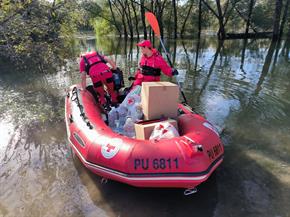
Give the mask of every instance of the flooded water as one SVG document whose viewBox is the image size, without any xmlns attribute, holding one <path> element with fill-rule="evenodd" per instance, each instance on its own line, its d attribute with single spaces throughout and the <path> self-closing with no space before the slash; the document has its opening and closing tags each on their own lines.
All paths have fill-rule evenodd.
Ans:
<svg viewBox="0 0 290 217">
<path fill-rule="evenodd" d="M 185 197 L 181 189 L 141 189 L 110 181 L 106 185 L 100 183 L 101 179 L 84 168 L 78 160 L 73 157 L 67 143 L 64 119 L 64 103 L 65 89 L 80 80 L 76 57 L 69 60 L 53 74 L 39 74 L 32 70 L 16 71 L 10 64 L 1 62 L 0 68 L 0 217 L 17 216 L 145 216 L 212 216 L 216 217 L 233 216 L 254 216 L 289 217 L 290 213 L 290 87 L 290 63 L 289 44 L 283 42 L 278 46 L 267 40 L 237 40 L 218 42 L 213 38 L 205 38 L 200 41 L 194 40 L 171 42 L 169 47 L 172 59 L 179 70 L 185 94 L 190 105 L 217 126 L 221 133 L 225 146 L 225 160 L 212 178 L 198 188 L 198 193 Z M 89 38 L 80 40 L 80 49 L 84 51 L 91 46 L 114 58 L 127 76 L 136 69 L 140 54 L 134 43 L 125 43 L 119 40 L 106 40 L 100 41 Z"/>
</svg>

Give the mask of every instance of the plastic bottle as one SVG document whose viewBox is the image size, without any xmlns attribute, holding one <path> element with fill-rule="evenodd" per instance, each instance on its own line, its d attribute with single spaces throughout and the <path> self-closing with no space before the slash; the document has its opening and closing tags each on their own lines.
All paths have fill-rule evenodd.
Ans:
<svg viewBox="0 0 290 217">
<path fill-rule="evenodd" d="M 142 108 L 140 103 L 135 103 L 134 107 L 133 107 L 129 110 L 129 114 L 132 118 L 133 122 L 138 122 L 136 121 L 142 120 L 143 116 Z"/>
<path fill-rule="evenodd" d="M 124 135 L 132 138 L 135 137 L 135 130 L 134 123 L 131 117 L 128 117 L 126 120 L 124 127 Z"/>
<path fill-rule="evenodd" d="M 113 129 L 114 128 L 116 127 L 115 121 L 118 119 L 118 115 L 117 110 L 116 108 L 112 108 L 112 110 L 108 113 L 108 117 L 109 127 Z"/>
<path fill-rule="evenodd" d="M 119 124 L 123 127 L 125 123 L 127 114 L 128 113 L 128 109 L 124 106 L 120 105 L 117 109 L 119 116 Z"/>
<path fill-rule="evenodd" d="M 113 77 L 114 83 L 117 89 L 121 87 L 121 83 L 120 74 L 116 73 L 113 73 Z"/>
</svg>

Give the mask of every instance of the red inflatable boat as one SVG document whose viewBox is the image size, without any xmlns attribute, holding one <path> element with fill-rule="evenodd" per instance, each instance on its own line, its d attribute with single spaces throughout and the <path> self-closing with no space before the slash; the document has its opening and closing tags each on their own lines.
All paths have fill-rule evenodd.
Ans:
<svg viewBox="0 0 290 217">
<path fill-rule="evenodd" d="M 65 116 L 68 139 L 74 152 L 85 166 L 90 170 L 100 176 L 106 179 L 110 179 L 140 187 L 161 187 L 184 188 L 189 189 L 194 188 L 201 183 L 207 180 L 223 160 L 224 148 L 217 132 L 211 124 L 198 114 L 193 113 L 190 107 L 184 104 L 180 104 L 178 109 L 179 115 L 177 120 L 180 136 L 169 140 L 161 140 L 158 142 L 152 142 L 148 140 L 139 140 L 130 138 L 114 132 L 104 121 L 101 109 L 90 92 L 81 90 L 75 85 L 69 89 L 65 102 Z"/>
</svg>

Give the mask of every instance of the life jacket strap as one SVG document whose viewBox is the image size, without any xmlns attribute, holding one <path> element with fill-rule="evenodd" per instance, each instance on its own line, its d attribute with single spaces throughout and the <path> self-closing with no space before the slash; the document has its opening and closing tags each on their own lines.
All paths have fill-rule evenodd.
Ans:
<svg viewBox="0 0 290 217">
<path fill-rule="evenodd" d="M 157 77 L 161 75 L 161 69 L 148 66 L 144 65 L 145 66 L 141 66 L 141 73 L 146 76 L 155 76 Z"/>
</svg>

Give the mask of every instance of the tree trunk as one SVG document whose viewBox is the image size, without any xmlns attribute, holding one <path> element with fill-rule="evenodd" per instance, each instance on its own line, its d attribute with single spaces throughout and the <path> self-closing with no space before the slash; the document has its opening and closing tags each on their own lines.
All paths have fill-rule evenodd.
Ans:
<svg viewBox="0 0 290 217">
<path fill-rule="evenodd" d="M 118 3 L 114 2 L 115 7 L 118 11 L 120 15 L 122 18 L 123 30 L 125 39 L 127 40 L 128 36 L 126 24 L 124 10 L 120 10 L 120 7 L 116 4 Z"/>
<path fill-rule="evenodd" d="M 128 3 L 127 0 L 123 1 L 119 0 L 118 1 L 122 9 L 123 13 L 123 15 L 125 15 L 124 21 L 126 17 L 128 28 L 129 28 L 130 36 L 132 39 L 133 37 L 133 28 L 131 20 L 130 13 L 129 5 L 126 3 Z M 128 7 L 128 12 L 127 10 Z"/>
<path fill-rule="evenodd" d="M 176 0 L 172 0 L 172 4 L 174 17 L 174 39 L 178 38 L 177 37 L 177 13 L 176 4 Z"/>
<path fill-rule="evenodd" d="M 274 17 L 273 29 L 273 33 L 272 40 L 277 40 L 279 36 L 279 31 L 280 21 L 282 6 L 282 0 L 276 0 L 275 12 Z"/>
<path fill-rule="evenodd" d="M 189 8 L 185 19 L 182 27 L 181 30 L 180 34 L 183 39 L 186 24 L 190 14 L 191 10 L 193 6 L 194 1 L 191 1 L 190 7 Z"/>
<path fill-rule="evenodd" d="M 162 14 L 159 16 L 157 16 L 158 23 L 159 23 L 160 32 L 160 36 L 163 40 L 164 36 L 164 31 L 163 27 Z M 153 36 L 154 38 L 154 33 Z"/>
<path fill-rule="evenodd" d="M 196 74 L 198 63 L 199 54 L 200 46 L 200 38 L 199 36 L 196 46 L 196 53 L 195 60 L 194 73 Z"/>
<path fill-rule="evenodd" d="M 154 40 L 152 28 L 149 28 L 149 38 L 150 40 L 153 44 L 154 46 Z M 154 0 L 151 0 L 150 7 L 151 7 L 151 11 L 154 12 Z"/>
<path fill-rule="evenodd" d="M 172 25 L 171 18 L 167 23 L 166 30 L 168 33 L 172 32 Z M 174 11 L 170 10 L 169 15 L 170 19 L 172 16 L 173 12 Z"/>
<path fill-rule="evenodd" d="M 127 28 L 124 16 L 122 18 L 123 28 L 124 36 L 127 41 L 128 35 Z"/>
<path fill-rule="evenodd" d="M 113 10 L 112 9 L 112 5 L 111 0 L 108 0 L 109 5 L 112 16 L 113 21 L 116 28 L 118 32 L 120 37 L 121 37 L 122 33 L 121 35 L 121 31 L 116 22 L 115 16 Z"/>
<path fill-rule="evenodd" d="M 241 58 L 241 63 L 240 68 L 243 73 L 246 74 L 244 71 L 244 67 L 243 69 L 244 65 L 245 55 L 248 39 L 247 38 L 243 40 L 243 46 Z"/>
<path fill-rule="evenodd" d="M 228 8 L 229 2 L 228 4 L 229 0 L 227 3 L 228 3 L 226 9 L 227 9 L 224 13 L 224 25 L 225 27 L 228 22 L 231 16 L 231 13 L 234 9 L 236 2 L 235 2 L 231 4 L 233 6 L 229 9 L 228 13 L 227 11 L 229 7 Z M 228 16 L 226 16 L 226 11 L 228 14 Z"/>
<path fill-rule="evenodd" d="M 281 45 L 281 40 L 278 40 L 277 43 L 275 50 L 274 58 L 272 66 L 272 69 L 270 70 L 274 71 L 275 69 L 278 58 Z"/>
<path fill-rule="evenodd" d="M 159 25 L 160 31 L 160 35 L 163 40 L 164 37 L 163 21 L 162 19 L 163 11 L 163 6 L 165 6 L 160 4 L 162 3 L 158 0 L 155 0 L 156 6 L 155 5 L 156 13 L 155 13 L 157 16 L 157 20 Z"/>
<path fill-rule="evenodd" d="M 144 0 L 140 0 L 140 9 L 141 19 L 143 27 L 144 39 L 147 39 L 147 32 L 145 18 L 145 11 L 144 4 Z"/>
<path fill-rule="evenodd" d="M 201 31 L 202 17 L 202 0 L 199 0 L 199 8 L 198 23 L 198 38 L 200 41 Z"/>
<path fill-rule="evenodd" d="M 286 3 L 283 15 L 281 24 L 280 28 L 279 39 L 280 40 L 283 35 L 283 33 L 286 20 L 287 22 L 288 12 L 289 4 L 290 0 L 287 0 Z"/>
<path fill-rule="evenodd" d="M 220 0 L 216 0 L 217 10 L 218 8 L 218 13 L 219 27 L 218 38 L 221 40 L 225 39 L 225 32 L 223 18 L 224 18 L 223 15 L 220 3 Z"/>
<path fill-rule="evenodd" d="M 204 0 L 201 1 L 205 4 L 205 5 L 216 17 L 216 18 L 220 17 L 218 15 L 208 3 Z"/>
<path fill-rule="evenodd" d="M 250 0 L 249 9 L 248 18 L 246 23 L 246 27 L 245 34 L 248 34 L 249 30 L 250 22 L 251 22 L 252 12 L 254 4 L 254 0 Z"/>
<path fill-rule="evenodd" d="M 289 0 L 287 0 L 285 6 L 281 24 L 278 38 L 277 43 L 275 50 L 274 60 L 273 62 L 273 66 L 272 70 L 274 71 L 278 58 L 281 45 L 281 40 L 283 33 L 284 25 L 287 19 L 287 16 L 289 4 Z M 283 52 L 283 47 L 282 50 Z"/>
<path fill-rule="evenodd" d="M 192 89 L 192 93 L 195 93 L 196 87 L 197 89 L 196 84 L 196 77 L 198 73 L 197 69 L 198 67 L 199 49 L 200 51 L 200 37 L 198 37 L 196 47 L 196 53 L 195 60 L 193 76 L 192 87 L 193 87 Z M 200 2 L 201 4 L 201 1 Z"/>
<path fill-rule="evenodd" d="M 290 43 L 290 30 L 289 25 L 290 27 L 290 17 L 288 20 L 288 28 L 287 39 Z"/>
<path fill-rule="evenodd" d="M 173 49 L 172 63 L 173 67 L 175 65 L 176 55 L 177 42 L 178 41 L 174 40 Z"/>
<path fill-rule="evenodd" d="M 134 33 L 133 29 L 134 29 L 133 27 L 131 14 L 130 5 L 129 5 L 127 0 L 125 2 L 125 7 L 126 5 L 128 10 L 127 14 L 125 11 L 129 27 L 131 39 L 134 37 Z"/>
<path fill-rule="evenodd" d="M 216 0 L 216 2 L 215 0 L 216 4 L 218 12 L 217 14 L 214 9 L 205 1 L 207 0 L 201 0 L 205 5 L 215 16 L 218 19 L 219 23 L 219 29 L 217 34 L 220 41 L 221 40 L 225 39 L 225 37 L 226 33 L 225 35 L 224 21 L 224 15 L 221 8 L 220 0 Z M 227 6 L 229 3 L 229 1 L 227 1 Z"/>
<path fill-rule="evenodd" d="M 133 1 L 131 1 L 131 5 L 134 13 L 135 23 L 136 32 L 138 41 L 139 41 L 140 36 L 138 26 L 139 23 L 136 10 L 135 6 Z"/>
<path fill-rule="evenodd" d="M 205 82 L 201 88 L 201 89 L 198 95 L 198 101 L 200 101 L 202 95 L 204 90 L 205 90 L 210 79 L 211 75 L 214 70 L 214 67 L 216 63 L 218 57 L 220 53 L 223 46 L 224 41 L 223 40 L 219 40 L 218 42 L 218 46 L 216 50 L 216 53 L 215 53 L 213 61 L 209 69 L 208 76 L 207 74 L 206 80 Z"/>
<path fill-rule="evenodd" d="M 262 88 L 262 84 L 264 81 L 266 76 L 267 76 L 272 60 L 273 55 L 276 45 L 276 41 L 274 41 L 272 40 L 266 56 L 265 60 L 260 77 L 258 82 L 256 86 L 255 93 L 255 95 L 258 95 Z"/>
<path fill-rule="evenodd" d="M 285 59 L 285 61 L 289 61 L 289 56 L 290 40 L 290 28 L 288 28 L 287 38 L 286 38 L 282 51 L 283 51 L 283 55 Z M 290 26 L 290 19 L 288 22 L 288 26 Z"/>
<path fill-rule="evenodd" d="M 243 15 L 239 10 L 239 9 L 234 6 L 234 8 L 240 17 L 247 23 L 247 21 L 248 19 L 243 16 Z M 251 23 L 249 23 L 249 27 L 251 27 L 254 32 L 257 33 L 258 32 L 255 28 Z"/>
<path fill-rule="evenodd" d="M 225 38 L 225 32 L 223 20 L 223 16 L 220 4 L 220 0 L 216 0 L 216 1 L 218 12 L 219 17 L 218 18 L 219 22 L 219 26 L 218 37 L 220 40 L 224 40 Z"/>
</svg>

